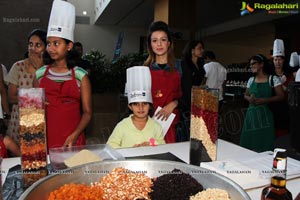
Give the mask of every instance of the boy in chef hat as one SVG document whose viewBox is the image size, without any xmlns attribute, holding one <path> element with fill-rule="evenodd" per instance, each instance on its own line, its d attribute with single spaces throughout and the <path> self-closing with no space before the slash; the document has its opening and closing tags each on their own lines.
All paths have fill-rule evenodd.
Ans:
<svg viewBox="0 0 300 200">
<path fill-rule="evenodd" d="M 287 87 L 289 83 L 289 82 L 293 80 L 293 77 L 290 72 L 290 66 L 289 68 L 288 63 L 285 62 L 285 52 L 284 43 L 282 39 L 275 39 L 273 47 L 273 61 L 275 73 L 280 79 L 283 85 L 283 88 L 286 93 L 287 91 Z"/>
<path fill-rule="evenodd" d="M 163 132 L 161 125 L 159 124 L 149 116 L 149 112 L 152 105 L 151 84 L 151 76 L 149 68 L 144 66 L 136 66 L 127 69 L 127 74 L 126 91 L 128 99 L 128 107 L 132 112 L 129 117 L 126 118 L 117 124 L 108 140 L 108 144 L 114 148 L 136 147 L 143 146 L 153 146 L 161 144 L 165 144 Z"/>
<path fill-rule="evenodd" d="M 299 68 L 296 73 L 295 77 L 295 81 L 298 82 L 300 82 L 300 55 L 298 55 L 299 64 Z"/>
<path fill-rule="evenodd" d="M 80 67 L 75 66 L 76 54 L 74 50 L 72 50 L 74 38 L 75 16 L 75 7 L 70 3 L 60 0 L 54 0 L 49 20 L 47 36 L 47 46 L 45 54 L 45 62 L 47 65 L 36 71 L 36 77 L 35 86 L 45 88 L 45 95 L 47 100 L 46 111 L 47 144 L 49 148 L 65 146 L 84 145 L 85 141 L 84 130 L 90 121 L 92 112 L 91 105 L 91 88 L 87 72 Z"/>
<path fill-rule="evenodd" d="M 299 68 L 295 76 L 295 80 L 296 82 L 300 82 L 300 70 Z"/>
<path fill-rule="evenodd" d="M 285 93 L 285 97 L 284 101 L 276 102 L 276 108 L 275 106 L 273 107 L 277 109 L 272 109 L 274 117 L 275 131 L 275 135 L 278 137 L 288 134 L 289 124 L 289 119 L 288 106 L 287 99 L 288 95 L 287 88 L 290 81 L 293 81 L 293 77 L 289 69 L 288 63 L 285 62 L 285 52 L 284 43 L 282 39 L 275 39 L 273 47 L 273 61 L 275 73 L 280 79 L 283 89 Z"/>
</svg>

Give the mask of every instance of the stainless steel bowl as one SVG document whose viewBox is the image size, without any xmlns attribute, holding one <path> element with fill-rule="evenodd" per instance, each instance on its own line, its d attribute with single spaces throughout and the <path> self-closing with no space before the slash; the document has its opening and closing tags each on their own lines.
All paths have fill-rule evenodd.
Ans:
<svg viewBox="0 0 300 200">
<path fill-rule="evenodd" d="M 150 177 L 157 177 L 172 171 L 174 168 L 179 169 L 186 173 L 188 173 L 195 178 L 198 182 L 202 184 L 204 188 L 219 188 L 227 191 L 232 199 L 247 200 L 251 200 L 247 193 L 237 184 L 231 180 L 219 174 L 203 168 L 178 162 L 157 160 L 140 160 L 107 161 L 91 163 L 60 171 L 56 174 L 52 174 L 42 179 L 35 183 L 24 192 L 20 198 L 22 200 L 46 200 L 51 192 L 52 191 L 67 183 L 84 183 L 88 184 L 99 180 L 99 178 L 104 176 L 116 167 L 121 167 L 138 172 L 145 172 Z"/>
</svg>

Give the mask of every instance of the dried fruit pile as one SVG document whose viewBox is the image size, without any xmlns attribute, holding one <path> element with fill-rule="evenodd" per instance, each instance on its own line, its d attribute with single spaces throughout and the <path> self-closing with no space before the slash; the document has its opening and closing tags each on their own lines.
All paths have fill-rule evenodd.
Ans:
<svg viewBox="0 0 300 200">
<path fill-rule="evenodd" d="M 69 199 L 76 200 L 102 200 L 103 190 L 99 187 L 94 187 L 88 186 L 84 184 L 76 184 L 72 183 L 70 184 L 66 184 L 58 189 L 50 193 L 48 200 L 65 200 Z"/>
</svg>

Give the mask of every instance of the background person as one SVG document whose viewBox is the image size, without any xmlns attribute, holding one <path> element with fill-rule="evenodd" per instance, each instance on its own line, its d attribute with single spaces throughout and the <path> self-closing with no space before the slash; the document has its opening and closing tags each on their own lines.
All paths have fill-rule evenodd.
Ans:
<svg viewBox="0 0 300 200">
<path fill-rule="evenodd" d="M 7 88 L 4 81 L 5 74 L 4 76 L 5 71 L 0 70 L 0 119 L 3 119 L 5 123 L 5 125 L 6 127 L 8 123 L 11 116 L 9 106 L 7 92 Z M 1 63 L 0 65 L 1 67 Z M 3 68 L 3 65 L 2 66 Z"/>
<path fill-rule="evenodd" d="M 5 134 L 6 130 L 6 126 L 3 119 L 0 119 L 0 157 L 5 158 L 11 157 L 12 156 L 16 157 L 20 156 L 20 149 L 16 142 L 9 137 L 9 136 Z"/>
<path fill-rule="evenodd" d="M 272 110 L 274 117 L 275 128 L 277 137 L 281 136 L 286 135 L 288 134 L 289 126 L 289 108 L 287 100 L 288 100 L 288 92 L 287 88 L 289 83 L 294 80 L 292 73 L 290 73 L 289 67 L 285 60 L 285 53 L 284 44 L 283 40 L 279 39 L 274 40 L 273 51 L 273 59 L 274 71 L 275 71 L 274 75 L 278 76 L 282 84 L 283 90 L 284 90 L 285 98 L 281 101 L 276 102 L 272 106 Z"/>
<path fill-rule="evenodd" d="M 205 51 L 203 55 L 206 64 L 204 66 L 205 72 L 205 77 L 203 81 L 203 84 L 207 86 L 209 88 L 214 88 L 219 89 L 219 110 L 221 110 L 222 105 L 224 98 L 225 87 L 227 76 L 227 72 L 224 66 L 217 62 L 214 52 L 210 51 Z"/>
<path fill-rule="evenodd" d="M 181 85 L 183 94 L 183 98 L 185 98 L 185 99 L 184 103 L 189 107 L 190 107 L 191 101 L 191 90 L 192 86 L 198 86 L 202 85 L 203 79 L 204 79 L 205 71 L 203 67 L 204 65 L 203 52 L 204 54 L 204 45 L 202 41 L 198 40 L 192 40 L 194 41 L 189 41 L 186 45 L 183 51 L 182 74 Z"/>
<path fill-rule="evenodd" d="M 10 119 L 10 112 L 7 99 L 7 95 L 6 86 L 5 88 L 2 72 L 2 70 L 0 70 L 0 157 L 5 158 L 9 157 L 10 155 L 15 156 L 20 156 L 20 150 L 17 144 L 7 135 L 6 134 L 7 125 Z"/>
<path fill-rule="evenodd" d="M 75 42 L 73 46 L 73 49 L 78 53 L 78 57 L 76 59 L 76 65 L 82 68 L 87 71 L 90 76 L 91 73 L 91 67 L 92 69 L 90 62 L 82 58 L 83 54 L 83 47 L 81 43 L 79 42 Z"/>
<path fill-rule="evenodd" d="M 299 68 L 296 73 L 295 77 L 295 81 L 298 82 L 300 82 L 300 68 Z"/>
<path fill-rule="evenodd" d="M 204 63 L 203 56 L 204 49 L 204 45 L 202 41 L 198 40 L 192 40 L 187 43 L 183 51 L 182 70 L 181 86 L 182 92 L 182 96 L 180 100 L 179 106 L 180 112 L 180 123 L 177 124 L 177 132 L 180 127 L 181 137 L 181 141 L 185 141 L 190 139 L 190 128 L 191 106 L 191 92 L 192 86 L 198 86 L 202 85 L 203 80 L 205 73 L 205 71 L 203 67 Z"/>
<path fill-rule="evenodd" d="M 46 33 L 44 30 L 36 29 L 29 34 L 28 39 L 28 57 L 13 64 L 13 65 L 9 72 L 5 78 L 5 81 L 8 85 L 8 99 L 10 104 L 12 104 L 11 115 L 8 126 L 7 134 L 19 145 L 19 124 L 18 91 L 19 88 L 29 88 L 33 87 L 33 82 L 35 75 L 36 70 L 40 68 L 43 64 L 43 54 L 45 50 L 46 46 Z"/>
<path fill-rule="evenodd" d="M 268 103 L 282 100 L 284 97 L 284 93 L 279 78 L 276 76 L 271 76 L 269 71 L 270 66 L 266 58 L 263 55 L 259 54 L 254 56 L 250 59 L 250 66 L 253 73 L 253 76 L 249 78 L 244 96 L 245 100 L 249 101 L 249 106 L 247 110 L 244 122 L 240 142 L 240 146 L 259 152 L 270 150 L 272 150 L 275 138 L 275 133 L 273 115 L 268 106 Z M 274 84 L 275 95 L 272 97 L 272 93 L 271 80 Z M 273 77 L 273 80 L 270 78 Z"/>
<path fill-rule="evenodd" d="M 297 54 L 297 52 L 292 52 L 290 56 L 290 58 L 289 65 L 291 70 L 292 76 L 292 77 L 295 81 L 296 74 L 299 68 L 299 65 L 300 55 Z"/>
<path fill-rule="evenodd" d="M 8 72 L 6 66 L 0 63 L 0 65 L 2 69 L 2 73 L 3 79 L 5 78 Z"/>
</svg>

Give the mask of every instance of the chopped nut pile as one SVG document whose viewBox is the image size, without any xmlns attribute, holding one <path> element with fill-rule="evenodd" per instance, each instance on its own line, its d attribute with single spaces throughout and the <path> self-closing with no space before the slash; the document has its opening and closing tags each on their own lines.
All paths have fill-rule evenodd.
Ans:
<svg viewBox="0 0 300 200">
<path fill-rule="evenodd" d="M 97 185 L 101 187 L 104 191 L 103 198 L 105 200 L 117 200 L 124 199 L 128 200 L 143 199 L 150 199 L 148 193 L 151 192 L 151 187 L 153 184 L 151 178 L 142 173 L 138 173 L 122 168 L 114 168 L 112 172 L 108 174 L 101 179 L 99 183 L 95 183 L 92 185 Z"/>
<path fill-rule="evenodd" d="M 194 196 L 192 196 L 191 195 L 190 200 L 207 200 L 211 199 L 224 200 L 230 200 L 229 194 L 224 190 L 220 189 L 208 189 L 206 190 L 198 193 Z"/>
</svg>

